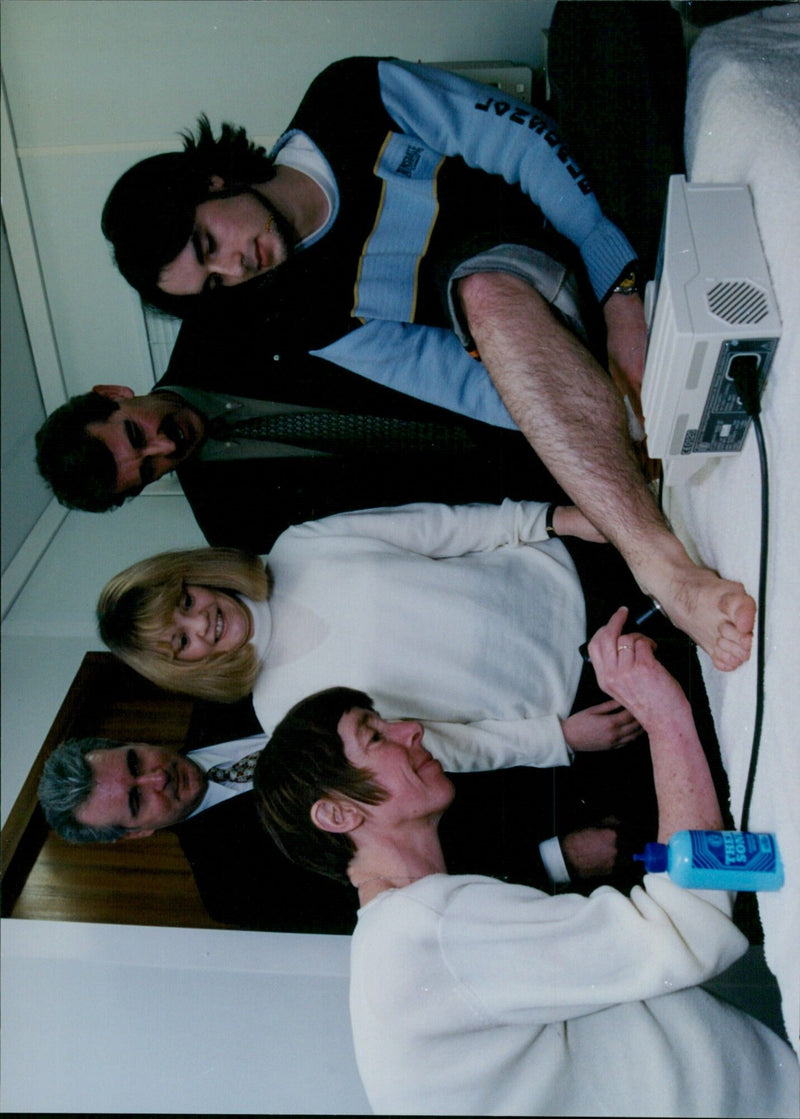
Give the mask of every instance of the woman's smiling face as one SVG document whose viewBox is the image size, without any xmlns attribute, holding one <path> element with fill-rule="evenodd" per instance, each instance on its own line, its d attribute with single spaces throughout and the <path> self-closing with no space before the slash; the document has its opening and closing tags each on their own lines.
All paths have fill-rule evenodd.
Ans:
<svg viewBox="0 0 800 1119">
<path fill-rule="evenodd" d="M 170 647 L 175 659 L 190 662 L 201 661 L 211 654 L 237 651 L 251 638 L 253 630 L 252 620 L 249 610 L 236 596 L 213 588 L 186 583 L 163 637 Z"/>
</svg>

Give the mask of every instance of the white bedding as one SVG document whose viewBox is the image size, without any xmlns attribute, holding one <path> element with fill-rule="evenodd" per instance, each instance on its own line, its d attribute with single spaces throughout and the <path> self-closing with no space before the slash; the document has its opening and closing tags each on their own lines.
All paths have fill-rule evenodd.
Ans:
<svg viewBox="0 0 800 1119">
<path fill-rule="evenodd" d="M 786 868 L 786 884 L 781 892 L 759 894 L 759 908 L 765 936 L 765 957 L 781 988 L 785 1026 L 793 1045 L 800 1052 L 800 691 L 797 659 L 800 654 L 800 526 L 798 480 L 800 476 L 800 5 L 762 9 L 708 28 L 700 35 L 690 55 L 685 134 L 687 177 L 696 182 L 748 183 L 753 196 L 755 213 L 781 314 L 783 332 L 764 394 L 762 418 L 770 467 L 771 516 L 766 617 L 765 707 L 761 750 L 750 816 L 750 829 L 776 832 Z M 665 507 L 677 532 L 695 555 L 727 577 L 740 579 L 754 595 L 758 585 L 760 514 L 758 454 L 752 430 L 740 455 L 712 462 L 687 482 L 666 492 Z M 734 818 L 739 822 L 749 759 L 755 706 L 756 649 L 748 664 L 731 674 L 717 672 L 703 653 L 701 663 L 730 785 Z"/>
</svg>

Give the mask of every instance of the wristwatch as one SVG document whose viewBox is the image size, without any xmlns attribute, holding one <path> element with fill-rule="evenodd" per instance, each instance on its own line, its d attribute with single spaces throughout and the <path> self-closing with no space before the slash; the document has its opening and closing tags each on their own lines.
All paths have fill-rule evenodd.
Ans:
<svg viewBox="0 0 800 1119">
<path fill-rule="evenodd" d="M 620 294 L 627 295 L 639 293 L 638 278 L 637 272 L 635 268 L 631 268 L 622 276 L 618 282 L 612 289 L 611 294 Z"/>
<path fill-rule="evenodd" d="M 551 503 L 548 507 L 546 513 L 545 527 L 547 536 L 549 538 L 558 538 L 558 533 L 554 530 L 553 522 L 554 514 L 557 508 L 557 503 Z"/>
</svg>

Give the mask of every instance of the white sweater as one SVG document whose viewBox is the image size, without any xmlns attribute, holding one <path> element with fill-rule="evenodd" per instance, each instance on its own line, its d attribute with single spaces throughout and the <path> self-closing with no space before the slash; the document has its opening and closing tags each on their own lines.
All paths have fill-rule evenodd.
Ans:
<svg viewBox="0 0 800 1119">
<path fill-rule="evenodd" d="M 425 744 L 448 770 L 477 770 L 525 764 L 545 766 L 567 764 L 569 758 L 559 719 L 569 714 L 583 665 L 578 650 L 586 635 L 584 598 L 574 566 L 562 542 L 545 537 L 545 504 L 506 501 L 501 505 L 415 505 L 334 516 L 284 531 L 267 558 L 276 581 L 270 605 L 272 633 L 253 698 L 257 717 L 268 734 L 295 702 L 323 688 L 344 685 L 367 692 L 382 716 L 417 718 L 425 724 Z"/>
<path fill-rule="evenodd" d="M 759 1022 L 694 986 L 723 970 L 746 950 L 746 940 L 730 921 L 728 894 L 685 891 L 662 876 L 649 875 L 628 897 L 606 886 L 587 897 L 571 894 L 550 897 L 535 890 L 478 876 L 433 875 L 403 889 L 386 891 L 360 910 L 351 950 L 351 1016 L 357 1062 L 370 1104 L 376 1113 L 415 1114 L 747 1117 L 796 1115 L 799 1067 L 791 1049 Z"/>
</svg>

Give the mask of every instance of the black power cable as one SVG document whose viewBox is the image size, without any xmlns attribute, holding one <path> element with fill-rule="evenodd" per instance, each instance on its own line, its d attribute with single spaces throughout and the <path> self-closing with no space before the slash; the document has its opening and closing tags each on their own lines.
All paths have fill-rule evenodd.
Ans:
<svg viewBox="0 0 800 1119">
<path fill-rule="evenodd" d="M 766 449 L 760 417 L 759 378 L 759 363 L 756 355 L 741 355 L 731 362 L 730 372 L 743 406 L 752 419 L 758 447 L 760 468 L 762 513 L 756 637 L 757 643 L 756 687 L 756 702 L 752 745 L 739 829 L 747 832 L 751 801 L 759 753 L 763 718 L 764 692 L 766 587 L 767 575 L 769 521 L 769 493 Z"/>
</svg>

